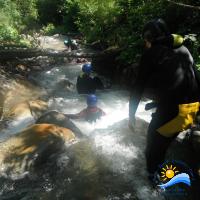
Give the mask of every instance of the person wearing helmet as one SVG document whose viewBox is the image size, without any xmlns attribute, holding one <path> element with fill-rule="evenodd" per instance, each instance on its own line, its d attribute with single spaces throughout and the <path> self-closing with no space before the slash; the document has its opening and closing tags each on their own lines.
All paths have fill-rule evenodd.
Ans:
<svg viewBox="0 0 200 200">
<path fill-rule="evenodd" d="M 64 40 L 64 44 L 67 48 L 68 51 L 71 47 L 72 49 L 72 41 L 70 37 L 69 37 Z"/>
<path fill-rule="evenodd" d="M 83 110 L 76 114 L 66 114 L 66 116 L 72 119 L 83 119 L 89 122 L 94 122 L 98 119 L 99 119 L 106 114 L 105 113 L 102 109 L 101 110 L 98 106 L 97 108 L 97 100 L 98 102 L 96 95 L 92 94 L 91 94 L 87 96 L 87 108 L 83 109 Z"/>
<path fill-rule="evenodd" d="M 92 78 L 91 76 L 92 68 L 91 64 L 87 63 L 88 64 L 83 64 L 82 69 L 82 74 L 78 76 L 77 81 L 76 87 L 79 94 L 88 94 L 95 93 L 96 89 L 104 89 L 103 82 L 102 84 L 101 80 L 97 77 Z"/>
<path fill-rule="evenodd" d="M 71 50 L 77 50 L 78 48 L 78 44 L 76 40 L 74 39 L 72 40 L 71 41 Z"/>
<path fill-rule="evenodd" d="M 134 129 L 135 114 L 145 88 L 152 88 L 156 97 L 156 111 L 152 115 L 152 119 L 148 128 L 146 152 L 146 161 L 150 179 L 152 178 L 159 165 L 163 163 L 164 161 L 166 151 L 172 140 L 176 137 L 178 133 L 190 127 L 193 123 L 195 116 L 199 109 L 199 82 L 195 73 L 194 62 L 189 50 L 183 45 L 183 39 L 181 36 L 170 34 L 166 25 L 162 18 L 148 22 L 144 27 L 143 32 L 143 37 L 146 49 L 143 54 L 140 62 L 138 76 L 135 83 L 132 87 L 129 104 L 129 128 Z"/>
</svg>

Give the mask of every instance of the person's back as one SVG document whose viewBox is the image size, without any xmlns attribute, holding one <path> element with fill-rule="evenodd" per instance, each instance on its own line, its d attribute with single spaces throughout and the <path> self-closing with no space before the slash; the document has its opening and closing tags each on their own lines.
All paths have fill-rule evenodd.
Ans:
<svg viewBox="0 0 200 200">
<path fill-rule="evenodd" d="M 176 112 L 178 108 L 177 105 L 192 102 L 199 101 L 199 91 L 193 68 L 193 59 L 190 53 L 186 47 L 181 44 L 179 47 L 173 48 L 169 47 L 171 46 L 157 44 L 151 47 L 146 53 L 143 57 L 144 62 L 148 64 L 148 68 L 146 73 L 148 74 L 149 81 L 147 82 L 147 86 L 154 89 L 157 93 L 159 104 L 164 108 L 170 107 L 169 105 L 174 107 L 173 111 Z"/>
<path fill-rule="evenodd" d="M 88 75 L 83 73 L 84 74 L 79 75 L 77 79 L 77 85 L 76 83 L 77 90 L 79 94 L 86 94 L 95 93 L 95 88 L 93 83 L 93 79 Z"/>
<path fill-rule="evenodd" d="M 91 76 L 92 68 L 91 64 L 87 63 L 89 64 L 84 64 L 82 67 L 82 74 L 78 76 L 76 86 L 77 90 L 79 94 L 88 94 L 95 93 L 96 89 L 104 89 L 104 86 L 102 82 L 99 78 L 95 76 L 93 79 Z"/>
</svg>

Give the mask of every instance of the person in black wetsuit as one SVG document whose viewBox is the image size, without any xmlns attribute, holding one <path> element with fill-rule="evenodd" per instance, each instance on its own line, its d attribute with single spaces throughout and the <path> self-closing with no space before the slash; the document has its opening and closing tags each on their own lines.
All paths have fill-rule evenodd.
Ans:
<svg viewBox="0 0 200 200">
<path fill-rule="evenodd" d="M 97 89 L 104 89 L 104 86 L 100 79 L 97 77 L 92 78 L 91 76 L 92 68 L 91 64 L 84 64 L 82 67 L 82 74 L 78 76 L 77 81 L 76 87 L 79 94 L 94 94 L 96 90 Z"/>
<path fill-rule="evenodd" d="M 141 58 L 137 80 L 132 87 L 129 104 L 129 127 L 134 128 L 135 113 L 145 88 L 153 88 L 158 98 L 156 104 L 157 108 L 155 113 L 152 114 L 152 119 L 148 127 L 147 140 L 146 155 L 147 169 L 149 173 L 149 178 L 152 178 L 159 165 L 163 163 L 166 151 L 172 140 L 176 137 L 178 133 L 190 127 L 193 123 L 196 115 L 199 109 L 199 82 L 195 72 L 193 59 L 188 49 L 182 44 L 184 39 L 179 36 L 170 34 L 166 25 L 162 18 L 148 22 L 144 27 L 143 34 L 146 49 Z"/>
</svg>

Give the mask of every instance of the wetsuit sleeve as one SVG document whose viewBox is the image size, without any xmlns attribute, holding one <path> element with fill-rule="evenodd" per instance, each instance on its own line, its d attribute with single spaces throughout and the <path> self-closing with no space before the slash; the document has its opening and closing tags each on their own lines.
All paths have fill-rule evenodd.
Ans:
<svg viewBox="0 0 200 200">
<path fill-rule="evenodd" d="M 136 111 L 142 96 L 145 86 L 146 82 L 148 79 L 152 70 L 151 58 L 150 51 L 147 50 L 147 52 L 143 54 L 143 55 L 140 62 L 138 75 L 136 80 L 134 84 L 131 88 L 132 88 L 131 90 L 129 104 L 129 120 L 134 119 Z"/>
</svg>

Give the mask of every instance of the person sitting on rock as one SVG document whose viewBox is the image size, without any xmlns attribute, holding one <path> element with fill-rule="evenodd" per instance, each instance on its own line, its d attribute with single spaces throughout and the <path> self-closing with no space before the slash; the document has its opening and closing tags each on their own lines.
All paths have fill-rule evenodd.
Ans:
<svg viewBox="0 0 200 200">
<path fill-rule="evenodd" d="M 83 110 L 76 114 L 66 114 L 65 116 L 69 117 L 67 118 L 76 119 L 83 119 L 89 122 L 94 122 L 98 119 L 100 119 L 103 115 L 104 117 L 105 113 L 101 108 L 97 107 L 97 102 L 98 100 L 96 96 L 97 95 L 91 94 L 87 96 L 87 108 L 83 109 Z"/>
<path fill-rule="evenodd" d="M 78 76 L 77 81 L 76 87 L 79 94 L 94 94 L 97 88 L 98 89 L 104 89 L 104 86 L 101 80 L 97 77 L 92 78 L 91 76 L 92 68 L 91 64 L 87 63 L 82 66 L 82 74 Z"/>
</svg>

